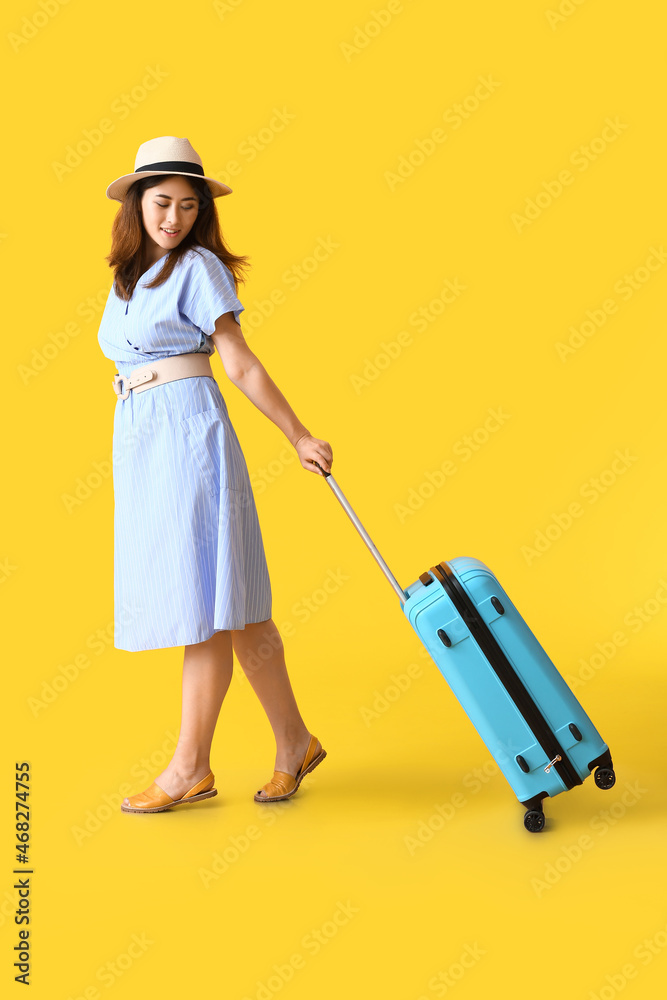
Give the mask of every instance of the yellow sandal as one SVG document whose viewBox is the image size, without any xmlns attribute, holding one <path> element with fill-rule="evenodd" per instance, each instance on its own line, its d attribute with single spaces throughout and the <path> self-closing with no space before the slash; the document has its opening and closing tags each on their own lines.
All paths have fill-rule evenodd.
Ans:
<svg viewBox="0 0 667 1000">
<path fill-rule="evenodd" d="M 254 795 L 254 800 L 260 802 L 272 802 L 286 799 L 295 794 L 304 776 L 315 768 L 325 758 L 326 754 L 320 744 L 320 752 L 316 753 L 319 742 L 315 736 L 311 735 L 304 759 L 296 776 L 280 770 L 274 770 L 273 778 Z M 261 790 L 265 792 L 264 796 L 260 795 Z"/>
<path fill-rule="evenodd" d="M 174 800 L 155 782 L 146 790 L 128 798 L 129 805 L 121 804 L 121 810 L 125 812 L 137 813 L 156 812 L 164 811 L 174 806 L 192 803 L 217 795 L 217 789 L 213 788 L 215 779 L 212 771 L 198 782 L 181 797 Z"/>
</svg>

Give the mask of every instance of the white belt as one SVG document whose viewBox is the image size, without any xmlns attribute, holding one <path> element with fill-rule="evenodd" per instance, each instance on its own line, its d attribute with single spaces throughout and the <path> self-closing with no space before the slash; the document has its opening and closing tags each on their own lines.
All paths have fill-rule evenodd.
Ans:
<svg viewBox="0 0 667 1000">
<path fill-rule="evenodd" d="M 172 380 L 181 379 L 196 376 L 207 376 L 214 377 L 210 362 L 210 355 L 201 352 L 183 354 L 166 357 L 132 370 L 129 376 L 122 376 L 116 372 L 112 383 L 114 391 L 119 399 L 126 399 L 131 391 L 140 392 Z"/>
</svg>

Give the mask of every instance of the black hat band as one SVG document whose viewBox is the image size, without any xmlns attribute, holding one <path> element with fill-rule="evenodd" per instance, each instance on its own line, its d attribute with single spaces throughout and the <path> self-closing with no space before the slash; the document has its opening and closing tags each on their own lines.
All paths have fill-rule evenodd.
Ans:
<svg viewBox="0 0 667 1000">
<path fill-rule="evenodd" d="M 183 172 L 205 176 L 203 167 L 198 164 L 187 161 L 163 161 L 142 166 L 135 169 L 135 173 L 158 170 L 159 171 L 166 171 Z"/>
</svg>

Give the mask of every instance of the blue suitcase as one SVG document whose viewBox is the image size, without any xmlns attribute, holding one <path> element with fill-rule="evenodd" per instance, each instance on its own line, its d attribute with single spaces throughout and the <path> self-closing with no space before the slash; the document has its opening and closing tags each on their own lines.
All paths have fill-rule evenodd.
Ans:
<svg viewBox="0 0 667 1000">
<path fill-rule="evenodd" d="M 325 473 L 326 479 L 398 595 L 402 610 L 462 705 L 525 810 L 524 825 L 531 832 L 539 832 L 546 826 L 542 801 L 582 783 L 593 770 L 597 787 L 609 790 L 616 782 L 610 750 L 490 569 L 478 559 L 461 557 L 434 565 L 405 590 L 400 587 L 330 473 Z"/>
</svg>

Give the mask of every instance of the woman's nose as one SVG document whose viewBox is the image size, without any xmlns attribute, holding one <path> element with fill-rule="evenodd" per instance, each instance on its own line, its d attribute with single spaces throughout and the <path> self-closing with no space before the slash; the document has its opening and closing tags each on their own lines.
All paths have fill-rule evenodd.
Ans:
<svg viewBox="0 0 667 1000">
<path fill-rule="evenodd" d="M 181 221 L 181 207 L 176 204 L 172 203 L 167 207 L 166 212 L 166 220 L 172 222 L 176 222 Z"/>
</svg>

